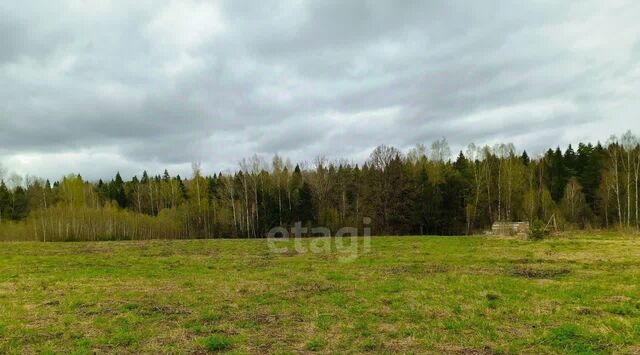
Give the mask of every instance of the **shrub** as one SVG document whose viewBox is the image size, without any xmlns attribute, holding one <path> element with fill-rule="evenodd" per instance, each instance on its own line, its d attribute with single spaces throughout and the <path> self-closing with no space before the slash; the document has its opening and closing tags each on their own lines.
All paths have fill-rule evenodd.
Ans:
<svg viewBox="0 0 640 355">
<path fill-rule="evenodd" d="M 532 224 L 529 233 L 529 238 L 533 240 L 539 240 L 543 239 L 546 235 L 546 231 L 545 231 L 541 221 L 537 219 L 535 219 Z"/>
</svg>

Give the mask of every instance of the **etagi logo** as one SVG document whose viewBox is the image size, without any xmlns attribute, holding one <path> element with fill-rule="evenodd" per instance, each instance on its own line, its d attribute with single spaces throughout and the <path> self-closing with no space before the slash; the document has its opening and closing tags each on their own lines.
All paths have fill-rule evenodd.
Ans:
<svg viewBox="0 0 640 355">
<path fill-rule="evenodd" d="M 368 253 L 371 249 L 371 218 L 365 217 L 363 220 L 363 228 L 361 236 L 357 227 L 350 227 L 346 226 L 337 230 L 334 237 L 328 227 L 315 227 L 310 229 L 311 238 L 303 238 L 304 235 L 309 235 L 309 228 L 302 226 L 302 222 L 296 222 L 290 231 L 283 227 L 275 227 L 270 230 L 267 235 L 267 239 L 270 251 L 274 253 L 290 253 L 292 248 L 296 252 L 301 254 L 309 252 L 315 254 L 319 254 L 323 253 L 330 254 L 335 247 L 340 262 L 350 262 L 355 260 L 359 255 Z M 293 238 L 293 246 L 288 242 Z M 305 243 L 304 239 L 309 242 Z"/>
</svg>

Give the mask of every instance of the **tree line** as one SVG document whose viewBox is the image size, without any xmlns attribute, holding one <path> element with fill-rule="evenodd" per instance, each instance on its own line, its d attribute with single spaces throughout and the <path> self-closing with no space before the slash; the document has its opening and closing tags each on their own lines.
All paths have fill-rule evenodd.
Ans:
<svg viewBox="0 0 640 355">
<path fill-rule="evenodd" d="M 619 138 L 614 136 L 604 144 L 581 143 L 576 147 L 550 149 L 537 157 L 530 157 L 526 151 L 518 153 L 512 143 L 479 147 L 472 144 L 453 158 L 446 140 L 438 140 L 429 146 L 419 145 L 404 153 L 396 148 L 383 145 L 375 148 L 363 165 L 347 161 L 332 161 L 319 157 L 312 162 L 293 164 L 277 155 L 268 162 L 256 155 L 240 162 L 236 172 L 204 175 L 199 164 L 193 164 L 192 176 L 185 178 L 165 172 L 153 177 L 146 172 L 125 182 L 118 172 L 110 181 L 86 181 L 79 175 L 72 174 L 52 183 L 42 179 L 12 175 L 5 180 L 6 171 L 0 170 L 0 240 L 107 240 L 169 238 L 261 238 L 276 226 L 290 227 L 300 221 L 306 226 L 324 226 L 334 231 L 345 226 L 362 228 L 365 217 L 371 218 L 371 232 L 380 235 L 453 235 L 477 233 L 487 229 L 496 221 L 549 221 L 553 216 L 561 229 L 615 228 L 640 229 L 639 209 L 640 145 L 635 135 L 628 131 Z"/>
</svg>

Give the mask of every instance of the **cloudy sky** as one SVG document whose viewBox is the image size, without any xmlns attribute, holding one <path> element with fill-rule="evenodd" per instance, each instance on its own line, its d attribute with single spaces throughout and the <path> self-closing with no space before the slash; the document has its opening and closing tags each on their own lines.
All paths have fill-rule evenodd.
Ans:
<svg viewBox="0 0 640 355">
<path fill-rule="evenodd" d="M 188 173 L 191 161 L 201 161 L 208 172 L 235 168 L 241 158 L 255 153 L 267 157 L 277 153 L 295 160 L 311 160 L 318 155 L 362 161 L 377 144 L 389 144 L 404 149 L 446 136 L 454 150 L 471 142 L 484 145 L 504 141 L 533 152 L 569 142 L 606 140 L 608 136 L 630 130 L 640 133 L 640 1 L 413 1 L 381 0 L 301 1 L 206 1 L 8 0 L 0 3 L 0 162 L 14 172 L 54 178 L 73 171 L 89 178 L 109 177 L 119 169 L 126 177 L 146 170 Z"/>
</svg>

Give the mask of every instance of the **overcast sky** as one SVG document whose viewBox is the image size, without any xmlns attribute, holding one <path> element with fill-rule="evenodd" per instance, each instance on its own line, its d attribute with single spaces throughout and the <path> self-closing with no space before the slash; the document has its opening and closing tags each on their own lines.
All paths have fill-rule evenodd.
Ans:
<svg viewBox="0 0 640 355">
<path fill-rule="evenodd" d="M 376 145 L 389 144 L 404 149 L 446 136 L 454 150 L 469 143 L 484 144 L 508 142 L 534 153 L 548 147 L 580 141 L 595 142 L 630 129 L 640 135 L 640 1 L 468 1 L 352 0 L 330 1 L 195 1 L 9 0 L 0 2 L 0 161 L 13 172 L 55 178 L 74 171 L 88 178 L 111 177 L 118 169 L 124 176 L 164 170 L 188 175 L 191 161 L 201 161 L 207 172 L 236 168 L 240 158 L 256 153 L 268 157 L 276 153 L 294 160 L 311 160 L 317 155 L 363 161 Z"/>
</svg>

